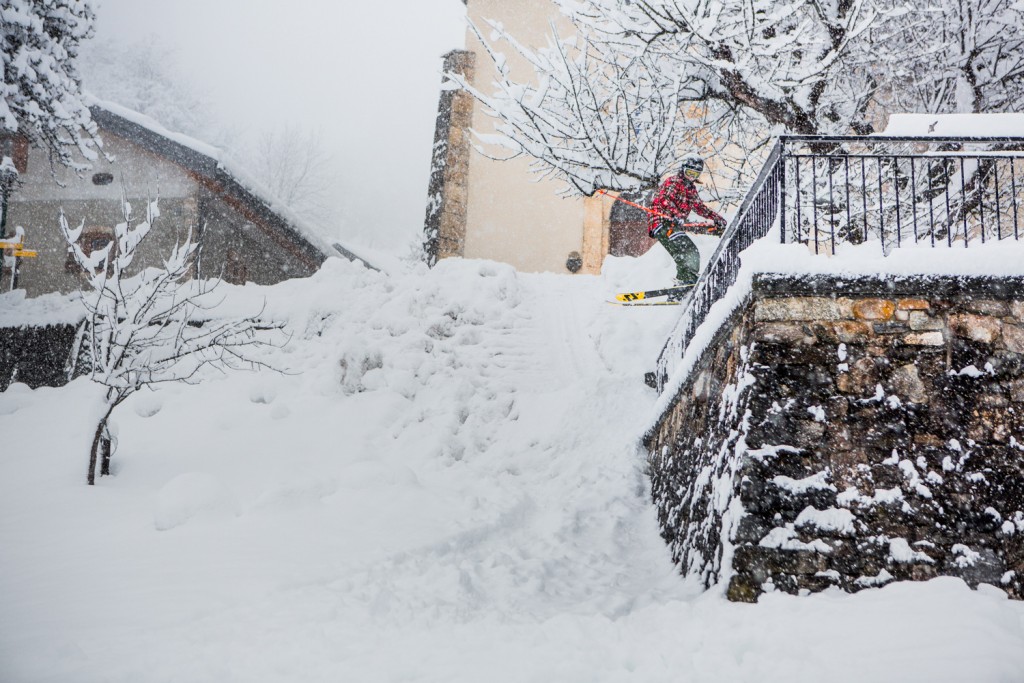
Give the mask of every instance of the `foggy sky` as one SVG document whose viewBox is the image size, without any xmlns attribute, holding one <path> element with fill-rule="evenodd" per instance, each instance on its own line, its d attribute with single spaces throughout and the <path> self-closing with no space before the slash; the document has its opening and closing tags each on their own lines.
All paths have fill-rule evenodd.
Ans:
<svg viewBox="0 0 1024 683">
<path fill-rule="evenodd" d="M 97 38 L 133 42 L 155 33 L 161 43 L 174 48 L 187 79 L 210 101 L 215 119 L 249 133 L 288 123 L 322 131 L 333 153 L 342 160 L 339 192 L 344 195 L 348 224 L 341 233 L 391 253 L 404 253 L 422 230 L 430 156 L 440 83 L 441 54 L 464 45 L 464 4 L 458 0 L 101 0 L 98 4 Z"/>
</svg>

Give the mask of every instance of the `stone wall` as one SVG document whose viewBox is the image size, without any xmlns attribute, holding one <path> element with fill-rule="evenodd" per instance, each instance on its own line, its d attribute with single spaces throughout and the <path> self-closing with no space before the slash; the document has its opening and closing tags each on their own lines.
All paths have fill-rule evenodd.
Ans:
<svg viewBox="0 0 1024 683">
<path fill-rule="evenodd" d="M 970 584 L 997 584 L 1015 598 L 1024 598 L 1024 279 L 955 278 L 850 279 L 759 276 L 750 301 L 720 332 L 648 439 L 654 495 L 665 536 L 684 572 L 700 574 L 707 585 L 727 580 L 730 599 L 753 601 L 765 590 L 816 591 L 835 585 L 850 592 L 896 580 L 920 580 L 939 575 L 959 576 Z"/>
<path fill-rule="evenodd" d="M 427 262 L 431 265 L 444 258 L 463 255 L 465 248 L 470 146 L 470 132 L 474 103 L 472 96 L 465 91 L 446 89 L 441 94 L 435 132 L 424 232 L 424 246 Z M 445 56 L 444 73 L 456 73 L 472 81 L 475 59 L 474 52 L 456 49 Z"/>
<path fill-rule="evenodd" d="M 68 382 L 67 365 L 74 342 L 77 326 L 66 324 L 58 325 L 14 327 L 0 327 L 0 391 L 6 390 L 11 383 L 16 381 L 34 388 L 42 386 L 62 386 Z"/>
<path fill-rule="evenodd" d="M 673 559 L 686 574 L 698 574 L 708 586 L 719 581 L 723 572 L 723 553 L 732 547 L 726 530 L 731 529 L 742 515 L 735 515 L 735 482 L 745 449 L 745 442 L 741 430 L 749 394 L 741 390 L 750 377 L 748 338 L 751 332 L 750 316 L 741 312 L 722 327 L 685 385 L 648 439 L 649 458 L 653 497 L 658 510 L 662 535 L 671 548 Z M 724 560 L 726 575 L 730 560 L 727 556 Z"/>
</svg>

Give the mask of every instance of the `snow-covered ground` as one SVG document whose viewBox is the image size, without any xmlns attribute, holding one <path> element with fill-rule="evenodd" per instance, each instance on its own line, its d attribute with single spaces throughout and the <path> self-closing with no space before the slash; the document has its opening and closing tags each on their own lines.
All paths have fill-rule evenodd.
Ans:
<svg viewBox="0 0 1024 683">
<path fill-rule="evenodd" d="M 603 303 L 612 290 L 662 285 L 672 271 L 659 249 L 642 259 L 611 259 L 602 277 L 517 274 L 503 264 L 456 260 L 385 276 L 334 258 L 313 278 L 266 288 L 228 288 L 228 308 L 267 311 L 288 324 L 292 342 L 266 357 L 285 372 L 237 374 L 139 395 L 120 408 L 115 476 L 84 486 L 94 388 L 83 378 L 64 388 L 31 390 L 17 384 L 0 396 L 0 682 L 479 681 L 1024 681 L 1024 608 L 993 587 L 972 591 L 956 579 L 893 585 L 851 596 L 836 592 L 800 598 L 770 594 L 757 605 L 732 604 L 678 576 L 660 537 L 637 444 L 658 397 L 642 383 L 679 311 L 674 308 L 620 308 Z"/>
</svg>

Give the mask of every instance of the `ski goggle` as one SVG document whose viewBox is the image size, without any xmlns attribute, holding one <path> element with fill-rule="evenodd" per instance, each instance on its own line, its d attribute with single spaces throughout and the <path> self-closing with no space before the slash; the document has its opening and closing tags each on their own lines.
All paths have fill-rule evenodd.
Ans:
<svg viewBox="0 0 1024 683">
<path fill-rule="evenodd" d="M 700 170 L 693 168 L 687 168 L 683 170 L 684 177 L 695 180 L 700 176 L 701 172 Z"/>
</svg>

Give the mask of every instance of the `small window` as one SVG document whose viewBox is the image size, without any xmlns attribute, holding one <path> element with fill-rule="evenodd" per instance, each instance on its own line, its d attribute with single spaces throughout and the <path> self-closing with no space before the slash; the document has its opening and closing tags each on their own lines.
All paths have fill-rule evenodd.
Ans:
<svg viewBox="0 0 1024 683">
<path fill-rule="evenodd" d="M 6 156 L 11 158 L 19 174 L 23 174 L 27 172 L 27 165 L 29 153 L 29 143 L 27 137 L 19 135 L 0 135 L 0 157 Z"/>
<path fill-rule="evenodd" d="M 113 183 L 114 177 L 112 173 L 97 173 L 92 176 L 92 182 L 94 185 L 101 186 L 109 185 Z"/>
<path fill-rule="evenodd" d="M 88 226 L 83 231 L 78 242 L 83 252 L 87 255 L 91 255 L 97 251 L 103 249 L 114 240 L 115 234 L 113 228 L 104 226 Z M 71 273 L 80 273 L 82 271 L 72 252 L 69 248 L 65 263 L 65 271 Z M 112 261 L 108 261 L 108 271 L 113 266 Z"/>
</svg>

